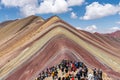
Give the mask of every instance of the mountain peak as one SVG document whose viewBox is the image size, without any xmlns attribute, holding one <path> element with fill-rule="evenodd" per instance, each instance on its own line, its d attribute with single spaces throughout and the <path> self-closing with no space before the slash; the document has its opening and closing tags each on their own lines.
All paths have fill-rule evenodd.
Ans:
<svg viewBox="0 0 120 80">
<path fill-rule="evenodd" d="M 60 17 L 56 15 L 55 15 L 50 18 L 55 18 L 60 19 Z"/>
<path fill-rule="evenodd" d="M 47 21 L 52 20 L 50 19 L 57 21 L 55 20 L 59 20 L 61 19 L 57 16 L 55 15 L 47 19 Z"/>
<path fill-rule="evenodd" d="M 40 21 L 45 21 L 42 17 L 33 15 L 26 17 L 27 18 L 31 19 L 31 18 L 36 20 L 32 21 L 35 22 L 39 20 Z"/>
</svg>

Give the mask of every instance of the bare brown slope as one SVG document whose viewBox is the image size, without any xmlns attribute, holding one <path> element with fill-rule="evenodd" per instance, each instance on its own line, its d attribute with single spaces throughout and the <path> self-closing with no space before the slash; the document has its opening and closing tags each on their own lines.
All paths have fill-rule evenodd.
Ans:
<svg viewBox="0 0 120 80">
<path fill-rule="evenodd" d="M 111 46 L 107 46 L 108 49 L 114 52 L 114 54 L 118 55 L 119 56 L 120 56 L 119 51 L 120 53 L 120 49 L 119 46 L 120 48 L 120 43 L 117 38 L 111 37 L 101 34 L 95 34 L 96 36 L 100 38 L 108 44 Z"/>
<path fill-rule="evenodd" d="M 31 16 L 26 18 L 18 20 L 12 22 L 7 25 L 6 25 L 0 29 L 0 45 L 4 43 L 8 40 L 12 38 L 16 35 L 16 33 L 25 28 L 27 28 L 27 26 L 31 24 L 34 20 L 35 23 L 38 19 L 38 17 L 36 16 Z M 43 21 L 42 18 L 41 20 Z M 40 19 L 39 18 L 39 20 L 40 20 Z M 36 21 L 35 22 L 35 20 L 36 20 Z"/>
<path fill-rule="evenodd" d="M 60 35 L 55 37 L 51 40 L 43 47 L 42 52 L 40 49 L 36 54 L 37 56 L 33 58 L 32 58 L 27 62 L 25 62 L 21 68 L 15 72 L 9 77 L 5 80 L 29 80 L 33 77 L 34 79 L 37 72 L 38 73 L 47 68 L 51 66 L 53 66 L 57 64 L 63 59 L 67 59 L 75 61 L 81 61 L 85 62 L 88 66 L 92 68 L 93 67 L 101 68 L 102 69 L 110 75 L 108 76 L 113 76 L 113 74 L 117 76 L 120 76 L 120 73 L 115 72 L 113 71 L 108 67 L 100 63 L 97 59 L 84 49 L 78 45 L 74 42 L 70 40 L 64 36 L 62 35 Z M 34 74 L 34 78 L 33 76 Z"/>
<path fill-rule="evenodd" d="M 32 38 L 30 37 L 31 33 L 35 32 L 39 27 L 37 26 L 39 26 L 43 23 L 39 21 L 39 23 L 34 23 L 28 26 L 27 25 L 27 29 L 22 29 L 21 31 L 17 32 L 17 34 L 13 37 L 4 43 L 0 46 L 0 52 L 1 50 L 0 55 L 0 68 L 5 64 L 9 62 L 10 60 L 11 62 L 11 59 L 15 58 L 18 54 L 19 56 L 19 53 L 17 53 L 22 51 L 22 48 L 23 50 L 25 46 L 26 48 L 26 44 L 30 43 L 29 40 L 30 39 L 26 39 L 28 35 L 29 38 Z M 20 46 L 17 46 L 18 45 Z"/>
<path fill-rule="evenodd" d="M 115 38 L 106 34 L 95 33 L 96 36 L 97 34 L 98 38 L 100 35 L 101 38 L 112 46 L 116 47 L 120 46 L 120 40 L 117 38 Z"/>
<path fill-rule="evenodd" d="M 120 30 L 110 33 L 104 34 L 104 35 L 116 38 L 120 40 Z"/>
<path fill-rule="evenodd" d="M 92 33 L 81 30 L 80 32 L 79 30 L 80 33 L 92 40 L 107 48 L 113 47 L 110 49 L 114 49 L 116 47 L 120 46 L 120 44 L 119 46 L 120 42 L 118 42 L 115 40 L 111 40 L 107 37 L 106 36 L 99 33 Z M 114 43 L 115 42 L 117 43 Z"/>
<path fill-rule="evenodd" d="M 0 54 L 0 68 L 11 61 L 13 59 L 17 57 L 22 52 L 25 47 L 26 49 L 26 45 L 31 43 L 32 44 L 31 42 L 35 39 L 39 37 L 40 37 L 40 32 L 44 31 L 45 27 L 47 27 L 57 21 L 54 19 L 58 18 L 57 20 L 59 20 L 59 19 L 58 17 L 54 16 L 56 17 L 51 17 L 51 18 L 45 21 L 42 21 L 42 22 L 38 20 L 38 21 L 31 24 L 27 26 L 29 28 L 25 29 L 20 30 L 22 31 L 17 32 L 17 33 L 13 38 L 9 40 L 5 43 L 2 45 L 1 44 L 0 51 L 1 51 Z M 45 26 L 44 28 L 42 27 Z"/>
<path fill-rule="evenodd" d="M 0 23 L 0 29 L 5 26 L 17 20 L 10 20 L 8 21 L 7 21 Z"/>
<path fill-rule="evenodd" d="M 104 36 L 105 35 L 99 34 L 99 33 L 95 33 L 93 34 L 94 33 L 86 32 L 86 31 L 83 31 L 81 30 L 81 31 L 79 31 L 81 35 L 81 34 L 85 36 L 90 40 L 94 41 L 94 43 L 91 44 L 97 43 L 106 49 L 102 49 L 109 53 L 109 54 L 116 55 L 116 56 L 120 56 L 120 54 L 118 54 L 120 50 L 118 47 L 120 47 L 120 43 L 115 40 L 111 40 L 108 37 Z M 99 47 L 99 46 L 98 47 Z M 106 50 L 107 49 L 107 50 Z"/>
<path fill-rule="evenodd" d="M 34 28 L 37 28 L 35 27 L 39 25 L 40 27 L 41 22 L 45 21 L 41 18 L 36 16 L 30 16 L 30 17 L 23 19 L 20 20 L 16 22 L 14 22 L 14 23 L 13 25 L 12 23 L 13 26 L 10 25 L 12 24 L 8 25 L 9 26 L 4 26 L 4 27 L 1 31 L 1 32 L 5 38 L 7 40 L 2 42 L 4 43 L 1 42 L 1 46 L 2 45 L 0 48 L 0 49 L 4 49 L 2 48 L 1 47 L 4 47 L 6 45 L 12 45 L 7 43 L 11 42 L 15 42 L 10 40 L 14 40 L 18 39 L 17 40 L 21 38 L 17 38 L 21 36 L 22 36 L 26 34 L 28 34 L 28 32 L 29 32 L 33 29 L 34 31 Z M 1 41 L 2 40 L 2 36 L 0 36 Z M 14 26 L 15 23 L 16 24 L 16 23 L 20 25 L 15 25 Z M 12 36 L 10 39 L 9 36 Z"/>
<path fill-rule="evenodd" d="M 55 22 L 56 22 L 54 18 L 56 17 L 51 17 L 51 18 L 45 21 L 42 19 L 42 21 L 39 20 L 35 21 L 36 19 L 34 20 L 35 22 L 33 24 L 29 23 L 31 24 L 25 27 L 25 28 L 20 31 L 17 31 L 17 29 L 15 29 L 15 32 L 17 32 L 16 35 L 15 35 L 11 38 L 7 40 L 6 39 L 6 43 L 2 43 L 1 47 L 0 45 L 0 51 L 1 49 L 0 55 L 3 54 L 3 55 L 9 52 L 10 52 L 10 50 L 16 47 L 19 47 L 16 45 L 20 45 L 19 46 L 23 44 L 21 43 L 24 43 L 30 40 L 32 36 L 32 38 L 37 34 L 41 32 L 39 31 L 43 32 L 42 31 Z M 29 18 L 33 17 L 31 18 L 35 17 L 35 16 L 31 16 L 26 19 L 31 20 Z M 20 20 L 23 22 L 19 23 L 22 25 L 24 21 Z M 7 39 L 9 36 L 10 35 L 6 35 Z M 20 26 L 16 26 L 19 28 L 20 30 Z M 9 27 L 8 25 L 7 27 Z M 4 32 L 3 33 L 4 35 Z M 17 44 L 14 44 L 15 43 Z"/>
</svg>

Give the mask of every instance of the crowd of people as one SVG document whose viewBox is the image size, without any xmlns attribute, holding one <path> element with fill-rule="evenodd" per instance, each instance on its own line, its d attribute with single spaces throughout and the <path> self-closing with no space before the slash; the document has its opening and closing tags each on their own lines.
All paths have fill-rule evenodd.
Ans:
<svg viewBox="0 0 120 80">
<path fill-rule="evenodd" d="M 48 68 L 44 71 L 43 71 L 40 73 L 38 78 L 35 79 L 38 80 L 45 80 L 47 78 L 52 77 L 52 80 L 102 80 L 102 70 L 100 69 L 97 70 L 96 68 L 92 70 L 94 71 L 91 73 L 92 72 L 88 72 L 88 69 L 86 65 L 82 62 L 78 62 L 74 61 L 75 62 L 68 60 L 63 60 L 61 63 L 56 66 L 54 66 L 50 68 Z M 59 76 L 59 72 L 61 72 L 61 76 Z"/>
</svg>

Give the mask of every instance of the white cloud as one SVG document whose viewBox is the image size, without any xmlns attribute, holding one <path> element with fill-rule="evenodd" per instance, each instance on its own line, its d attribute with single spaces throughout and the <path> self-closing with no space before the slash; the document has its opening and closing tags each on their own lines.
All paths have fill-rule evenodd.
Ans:
<svg viewBox="0 0 120 80">
<path fill-rule="evenodd" d="M 87 20 L 95 19 L 100 18 L 111 15 L 119 14 L 120 12 L 120 5 L 116 5 L 106 4 L 100 4 L 97 2 L 93 2 L 93 3 L 87 6 L 86 7 L 86 12 L 84 16 L 83 15 L 82 19 Z"/>
<path fill-rule="evenodd" d="M 25 5 L 24 8 L 20 8 L 20 10 L 21 14 L 25 16 L 34 15 L 36 14 L 36 9 L 35 5 L 31 6 L 32 5 Z"/>
<path fill-rule="evenodd" d="M 71 6 L 81 5 L 81 4 L 86 0 L 67 0 L 67 1 L 70 7 Z"/>
<path fill-rule="evenodd" d="M 38 5 L 38 4 L 37 0 L 11 0 L 13 1 L 9 0 L 1 0 L 1 4 L 2 4 L 6 7 L 18 7 L 20 10 L 22 14 L 22 15 L 27 16 L 36 14 L 36 8 Z"/>
<path fill-rule="evenodd" d="M 23 15 L 24 13 L 24 16 L 27 16 L 36 14 L 40 14 L 55 13 L 62 13 L 66 12 L 70 10 L 72 10 L 72 8 L 70 7 L 74 6 L 83 5 L 81 4 L 85 1 L 83 0 L 41 0 L 40 5 L 38 1 L 39 0 L 11 0 L 13 1 L 9 0 L 1 0 L 1 4 L 2 4 L 6 7 L 18 7 L 20 10 Z"/>
<path fill-rule="evenodd" d="M 84 28 L 80 27 L 74 27 L 79 30 L 83 30 L 94 33 L 95 32 L 97 31 L 97 26 L 95 25 L 91 25 Z"/>
<path fill-rule="evenodd" d="M 9 0 L 1 0 L 1 4 L 3 4 L 8 7 L 24 7 L 26 5 L 36 5 L 37 4 L 37 0 L 11 0 L 13 1 Z"/>
<path fill-rule="evenodd" d="M 92 25 L 87 27 L 86 26 L 85 30 L 91 32 L 95 32 L 97 29 L 96 25 Z"/>
<path fill-rule="evenodd" d="M 120 24 L 120 21 L 117 21 L 119 22 L 115 22 L 118 24 Z"/>
<path fill-rule="evenodd" d="M 111 27 L 110 30 L 110 32 L 114 32 L 115 31 L 120 30 L 120 27 Z"/>
<path fill-rule="evenodd" d="M 78 17 L 76 13 L 72 12 L 71 11 L 71 16 L 69 16 L 73 19 L 76 19 Z"/>
<path fill-rule="evenodd" d="M 38 8 L 37 10 L 39 10 L 37 12 L 41 14 L 48 13 L 60 13 L 67 12 L 69 10 L 67 2 L 64 0 L 44 0 Z"/>
<path fill-rule="evenodd" d="M 75 27 L 76 29 L 81 30 L 83 29 L 80 27 Z"/>
</svg>

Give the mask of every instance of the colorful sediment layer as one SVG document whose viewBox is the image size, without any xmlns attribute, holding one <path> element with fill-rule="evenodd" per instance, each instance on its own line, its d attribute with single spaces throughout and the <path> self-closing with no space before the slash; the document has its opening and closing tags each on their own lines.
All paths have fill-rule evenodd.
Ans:
<svg viewBox="0 0 120 80">
<path fill-rule="evenodd" d="M 58 17 L 54 16 L 46 20 L 42 19 L 41 17 L 35 16 L 31 16 L 26 18 L 2 23 L 0 25 L 0 80 L 34 80 L 36 77 L 40 72 L 48 67 L 55 65 L 60 62 L 64 59 L 79 61 L 81 61 L 85 63 L 90 68 L 101 68 L 108 76 L 109 77 L 114 80 L 120 79 L 120 38 L 117 33 L 117 37 L 114 37 L 112 32 L 112 36 L 109 34 L 90 33 L 85 31 L 79 30 L 78 30 L 62 20 Z"/>
</svg>

